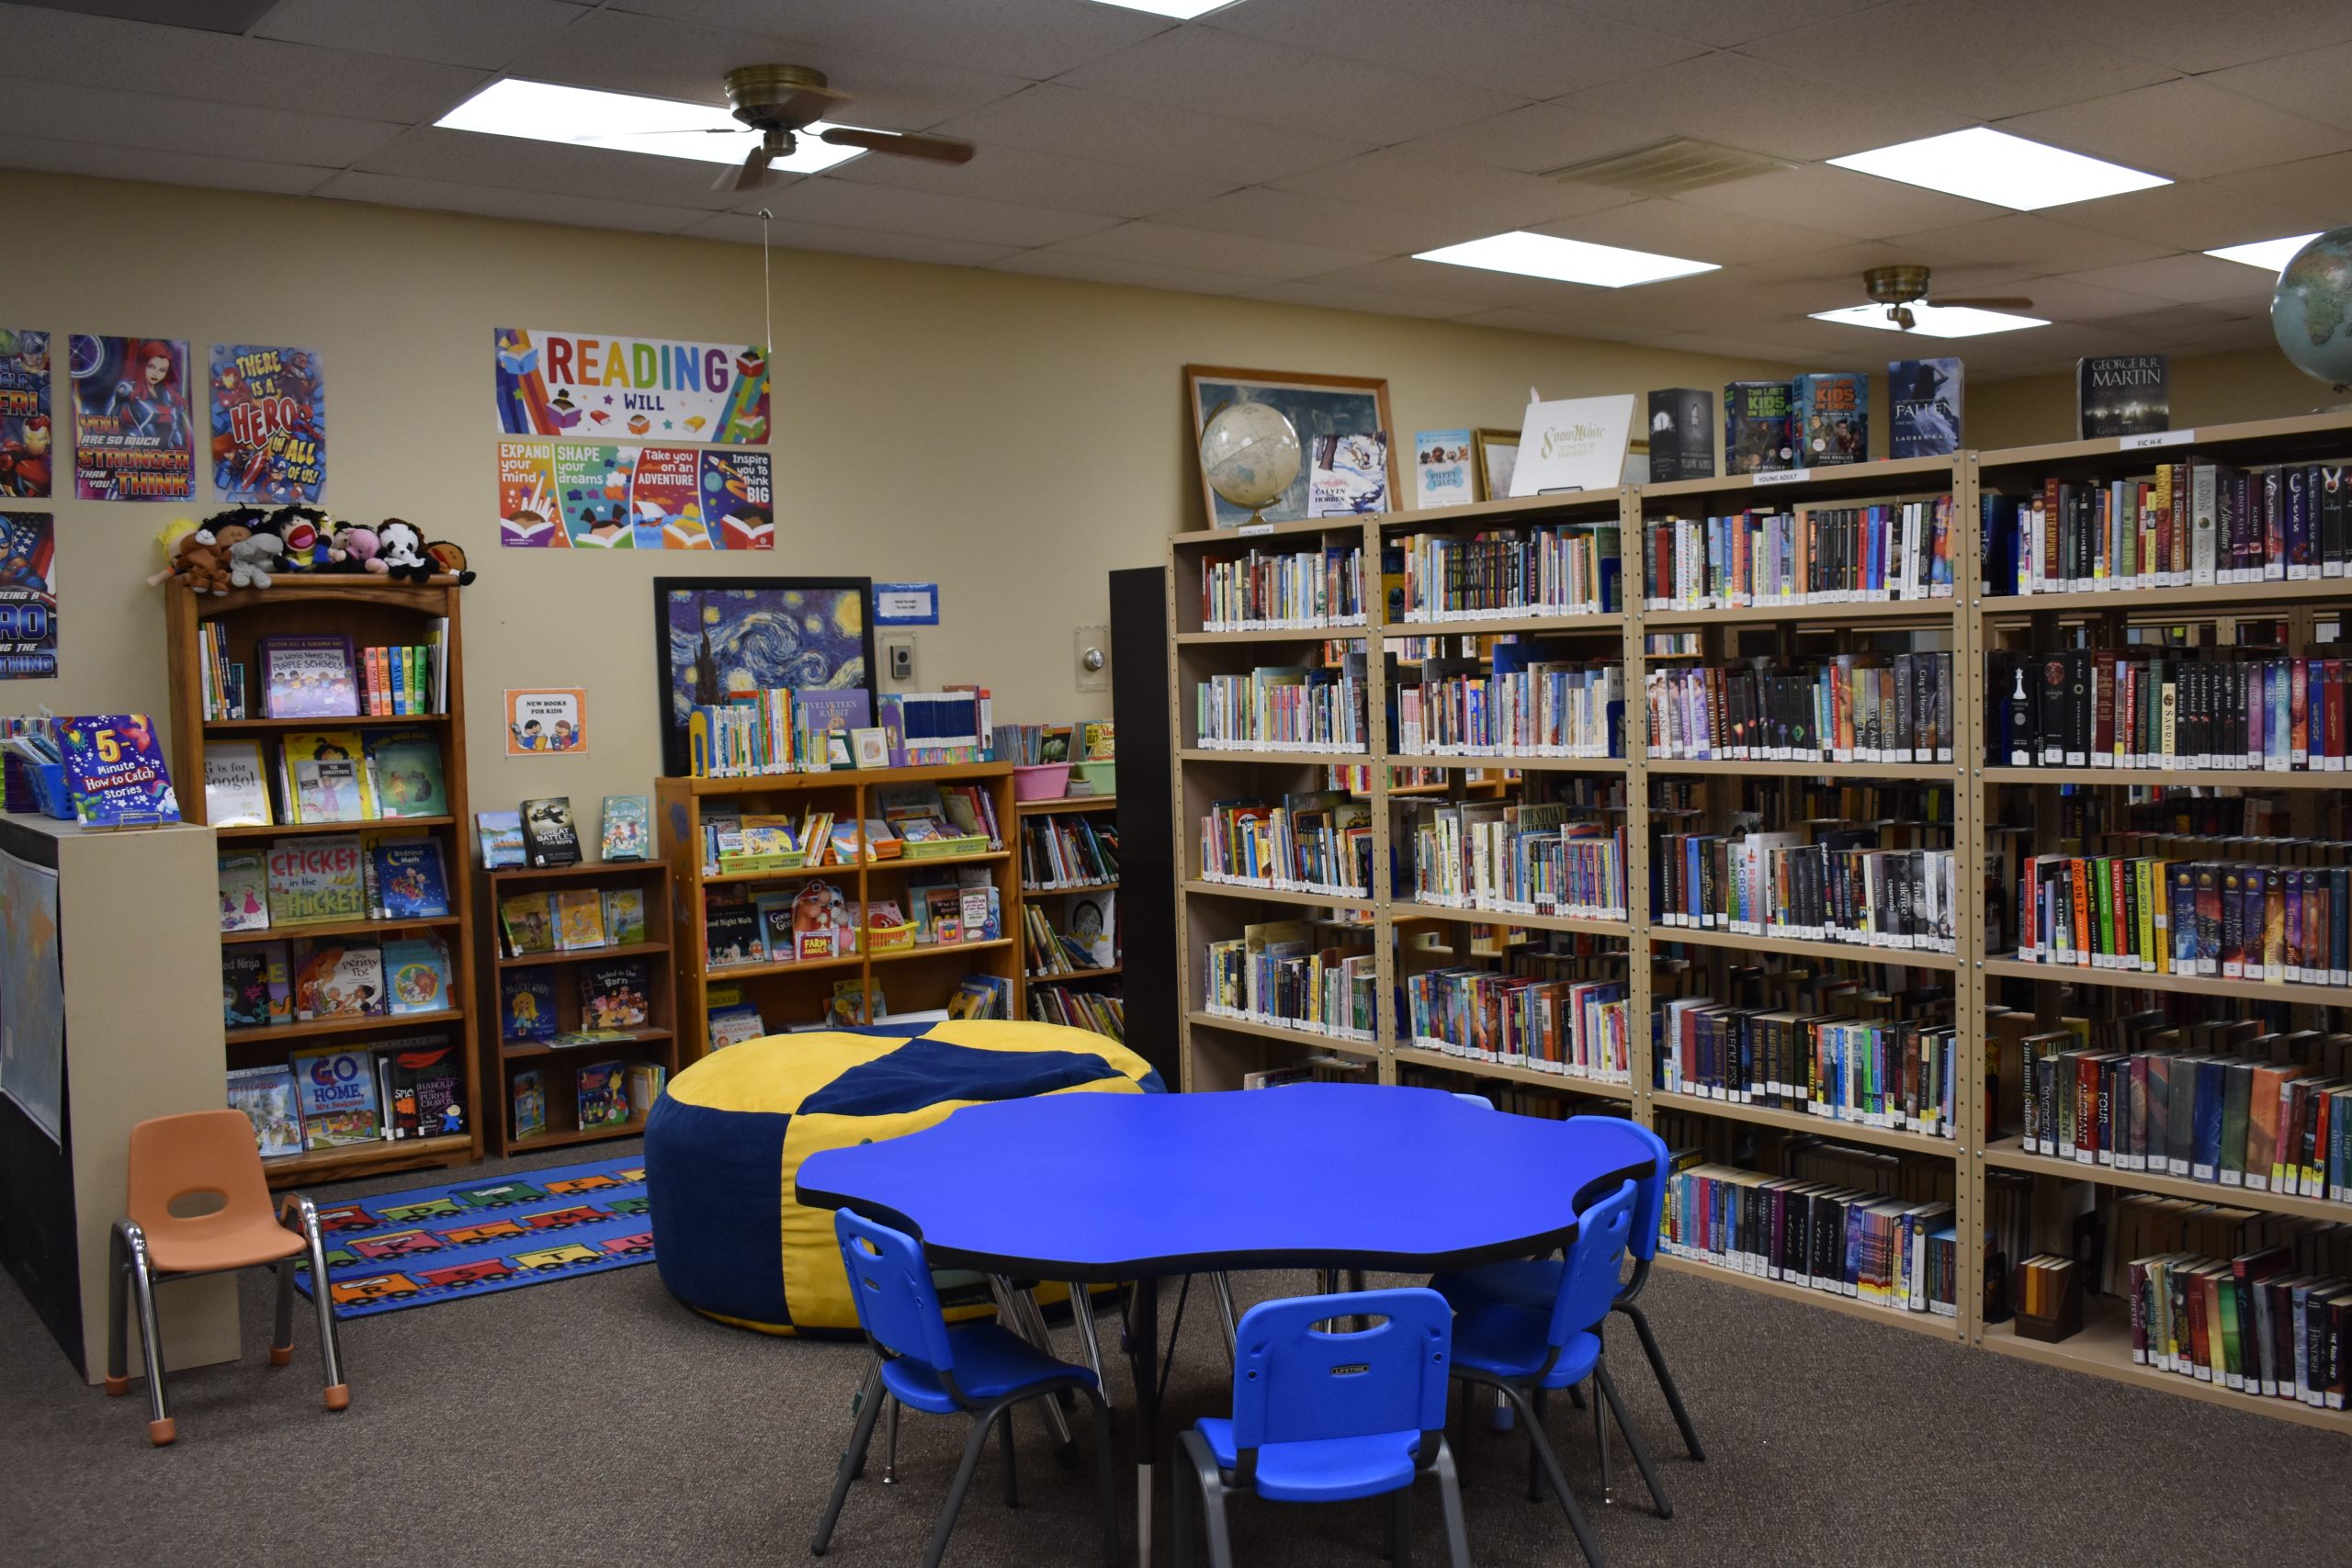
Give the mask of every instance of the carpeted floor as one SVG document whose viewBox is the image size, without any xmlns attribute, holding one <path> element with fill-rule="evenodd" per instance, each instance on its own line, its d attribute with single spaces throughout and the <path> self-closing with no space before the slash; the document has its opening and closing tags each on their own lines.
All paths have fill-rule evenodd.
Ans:
<svg viewBox="0 0 2352 1568">
<path fill-rule="evenodd" d="M 152 1450 L 139 1396 L 113 1402 L 79 1381 L 11 1284 L 0 1285 L 0 1560 L 10 1563 L 421 1563 L 773 1564 L 804 1561 L 865 1365 L 862 1348 L 772 1339 L 708 1324 L 678 1307 L 648 1268 L 348 1323 L 343 1340 L 355 1403 L 339 1416 L 320 1408 L 313 1341 L 299 1332 L 293 1368 L 267 1369 L 268 1280 L 254 1274 L 245 1287 L 246 1359 L 174 1378 L 179 1444 Z M 1555 1405 L 1555 1440 L 1614 1564 L 2151 1564 L 2199 1562 L 2233 1540 L 2284 1562 L 2340 1562 L 2352 1444 L 2335 1435 L 1959 1348 L 1678 1274 L 1654 1281 L 1650 1310 L 1710 1451 L 1703 1465 L 1682 1459 L 1664 1404 L 1628 1339 L 1618 1378 L 1678 1506 L 1671 1522 L 1652 1517 L 1620 1448 L 1618 1506 L 1600 1507 L 1588 1417 Z M 1097 1562 L 1090 1478 L 1057 1470 L 1034 1416 L 1021 1429 L 1023 1509 L 1003 1508 L 993 1456 L 983 1463 L 947 1562 L 1005 1568 Z M 854 1489 L 828 1561 L 899 1568 L 917 1562 L 964 1434 L 962 1421 L 908 1416 L 896 1486 Z M 1557 1506 L 1526 1502 L 1520 1445 L 1485 1435 L 1462 1445 L 1472 1552 L 1479 1564 L 1578 1562 Z M 1309 1510 L 1242 1502 L 1233 1522 L 1242 1563 L 1377 1563 L 1379 1519 L 1373 1504 Z M 1222 1411 L 1228 1373 L 1200 1294 L 1186 1309 L 1170 1416 Z M 1443 1562 L 1433 1494 L 1417 1512 L 1417 1561 Z M 577 1160 L 563 1152 L 482 1168 L 491 1174 Z M 413 1184 L 413 1177 L 320 1191 L 330 1198 Z M 1247 1281 L 1258 1294 L 1304 1284 L 1270 1275 Z M 1130 1407 L 1123 1363 L 1111 1376 L 1114 1404 Z M 1168 1562 L 1164 1491 L 1158 1562 Z"/>
</svg>

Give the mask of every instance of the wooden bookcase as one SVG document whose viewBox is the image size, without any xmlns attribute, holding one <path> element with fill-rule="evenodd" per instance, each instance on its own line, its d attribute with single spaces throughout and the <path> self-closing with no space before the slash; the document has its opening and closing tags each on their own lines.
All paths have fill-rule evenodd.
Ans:
<svg viewBox="0 0 2352 1568">
<path fill-rule="evenodd" d="M 643 1132 L 644 1117 L 633 1117 L 625 1124 L 588 1129 L 577 1127 L 576 1066 L 610 1060 L 659 1063 L 673 1076 L 680 1067 L 677 1042 L 670 863 L 657 859 L 639 862 L 593 862 L 570 866 L 477 871 L 483 958 L 479 1009 L 482 1080 L 494 1098 L 485 1102 L 486 1140 L 497 1154 L 636 1136 Z M 503 983 L 514 972 L 545 967 L 552 973 L 559 1031 L 582 1028 L 582 1001 L 578 978 L 582 964 L 640 958 L 647 971 L 647 1022 L 627 1031 L 628 1039 L 573 1044 L 508 1040 Z M 580 889 L 637 888 L 644 895 L 645 941 L 594 948 L 515 955 L 507 951 L 501 912 L 504 898 Z M 537 1068 L 546 1077 L 547 1124 L 544 1131 L 521 1138 L 514 1132 L 513 1080 L 516 1073 Z"/>
<path fill-rule="evenodd" d="M 2173 432 L 2156 439 L 2109 438 L 1767 476 L 1713 479 L 1348 519 L 1328 519 L 1172 536 L 1168 553 L 1173 836 L 1182 858 L 1177 918 L 1183 1089 L 1236 1089 L 1245 1073 L 1323 1054 L 1355 1060 L 1382 1082 L 1418 1068 L 1613 1103 L 1647 1125 L 1672 1112 L 1800 1132 L 1868 1149 L 1894 1149 L 1951 1163 L 1961 1273 L 1957 1317 L 1908 1313 L 1661 1256 L 1662 1267 L 1947 1339 L 2347 1433 L 2352 1415 L 2248 1395 L 2131 1362 L 2129 1333 L 2111 1299 L 2099 1298 L 2073 1338 L 2045 1344 L 1986 1321 L 1983 1248 L 1991 1172 L 2024 1172 L 2053 1224 L 2060 1184 L 2077 1182 L 2347 1224 L 2352 1206 L 2025 1155 L 1986 1094 L 1988 1008 L 2011 1006 L 2052 1021 L 2138 989 L 2287 1004 L 2296 1023 L 2347 1025 L 2352 989 L 2040 967 L 1989 951 L 1984 904 L 1967 897 L 1956 912 L 1955 954 L 1903 953 L 1903 964 L 1950 976 L 1960 1035 L 1956 1141 L 1655 1089 L 1651 959 L 1661 952 L 1781 954 L 1871 967 L 1888 962 L 1867 948 L 1667 926 L 1654 922 L 1647 861 L 1653 783 L 1772 777 L 1950 784 L 1959 864 L 1983 867 L 2005 830 L 2023 829 L 2055 852 L 2063 784 L 2100 791 L 2174 784 L 2279 793 L 2291 832 L 2307 832 L 2320 791 L 2344 788 L 2346 775 L 2004 768 L 1984 764 L 1986 649 L 2084 625 L 2114 638 L 2129 625 L 2197 626 L 2224 643 L 2243 622 L 2283 623 L 2299 652 L 2320 618 L 2352 632 L 2352 578 L 1998 598 L 1982 592 L 1978 517 L 1984 491 L 2022 492 L 2051 477 L 2080 481 L 2143 477 L 2159 463 L 2191 459 L 2246 465 L 2352 459 L 2352 415 L 2334 413 Z M 1321 641 L 1506 632 L 1574 633 L 1594 657 L 1614 649 L 1624 666 L 1626 759 L 1406 759 L 1389 751 L 1384 660 L 1368 660 L 1368 749 L 1355 754 L 1202 750 L 1193 739 L 1196 682 L 1294 659 Z M 1952 763 L 1896 764 L 1672 761 L 1648 758 L 1644 695 L 1650 633 L 1698 632 L 1702 654 L 1847 650 L 1898 629 L 1955 653 L 1956 739 Z M 1414 908 L 1392 888 L 1391 801 L 1429 790 L 1391 785 L 1390 763 L 1464 768 L 1568 769 L 1625 780 L 1630 919 L 1598 921 Z M 1427 927 L 1465 924 L 1592 932 L 1626 943 L 1633 1084 L 1621 1086 L 1414 1049 L 1396 1038 L 1399 940 L 1427 941 Z M 1692 611 L 1645 610 L 1639 547 L 1644 519 L 1822 504 L 1855 504 L 1951 495 L 1954 596 L 1932 601 Z M 1390 626 L 1378 586 L 1379 546 L 1397 535 L 1561 521 L 1616 521 L 1625 548 L 1623 615 Z M 1370 922 L 1380 966 L 1378 1038 L 1369 1043 L 1213 1016 L 1201 1010 L 1202 948 L 1259 920 L 1292 918 L 1338 909 Z M 1198 824 L 1211 801 L 1321 786 L 1330 767 L 1368 763 L 1375 863 L 1371 897 L 1353 900 L 1201 881 Z M 1306 548 L 1324 540 L 1362 546 L 1371 626 L 1234 632 L 1201 628 L 1202 558 L 1275 543 Z M 1727 824 L 1711 793 L 1703 811 Z"/>
<path fill-rule="evenodd" d="M 1021 976 L 1016 985 L 1016 1017 L 1028 1018 L 1030 993 L 1041 987 L 1067 987 L 1093 990 L 1117 989 L 1125 963 L 1067 974 L 1041 976 L 1029 974 L 1024 953 Z M 1101 825 L 1113 826 L 1118 802 L 1114 795 L 1090 795 L 1018 802 L 1015 809 L 1017 820 L 1023 825 L 1040 818 L 1072 816 L 1098 818 Z M 1117 892 L 1121 882 L 1115 876 L 1108 881 L 1048 886 L 1022 885 L 1022 899 L 1049 900 L 1057 907 L 1067 894 Z M 1123 962 L 1125 947 L 1117 903 L 1114 904 L 1114 929 L 1119 939 L 1118 954 Z M 1017 873 L 1019 843 L 1017 840 L 1010 846 L 1015 851 Z"/>
<path fill-rule="evenodd" d="M 724 779 L 665 778 L 657 781 L 661 837 L 673 874 L 673 956 L 676 974 L 678 1066 L 686 1066 L 708 1054 L 711 988 L 730 987 L 761 1011 L 771 1033 L 821 1019 L 839 981 L 858 980 L 880 987 L 888 1009 L 898 1013 L 945 1006 L 965 974 L 994 975 L 1019 987 L 1021 909 L 1011 763 L 994 762 Z M 861 935 L 858 953 L 829 959 L 714 966 L 709 964 L 704 899 L 713 887 L 775 888 L 817 880 L 831 883 L 862 912 L 873 899 L 896 899 L 903 910 L 909 873 L 983 865 L 998 893 L 1002 934 L 995 939 L 875 953 Z M 989 791 L 1003 847 L 966 854 L 864 863 L 864 821 L 880 816 L 879 790 L 910 784 L 979 784 Z M 860 865 L 807 870 L 717 873 L 703 863 L 704 814 L 709 810 L 793 815 L 815 808 L 859 823 Z"/>
<path fill-rule="evenodd" d="M 356 920 L 222 934 L 222 943 L 342 936 L 395 937 L 429 931 L 447 945 L 452 968 L 450 1012 L 334 1020 L 226 1031 L 231 1068 L 284 1062 L 289 1051 L 347 1041 L 356 1049 L 385 1036 L 444 1031 L 463 1062 L 469 1130 L 464 1134 L 302 1153 L 266 1162 L 272 1185 L 284 1186 L 466 1164 L 481 1157 L 485 1111 L 475 1037 L 474 904 L 469 845 L 461 591 L 449 577 L 415 584 L 355 575 L 281 575 L 271 588 L 199 596 L 175 581 L 164 585 L 174 774 L 185 818 L 206 821 L 203 749 L 208 739 L 259 740 L 266 766 L 274 763 L 276 743 L 287 733 L 328 729 L 420 728 L 439 737 L 447 816 L 363 822 L 217 829 L 220 848 L 258 850 L 281 838 L 393 830 L 426 832 L 440 843 L 451 915 L 422 920 Z M 251 708 L 264 703 L 254 643 L 267 636 L 347 635 L 356 647 L 423 645 L 435 620 L 447 620 L 447 712 L 397 716 L 206 719 L 199 641 L 206 622 L 223 626 L 231 658 L 247 667 Z"/>
</svg>

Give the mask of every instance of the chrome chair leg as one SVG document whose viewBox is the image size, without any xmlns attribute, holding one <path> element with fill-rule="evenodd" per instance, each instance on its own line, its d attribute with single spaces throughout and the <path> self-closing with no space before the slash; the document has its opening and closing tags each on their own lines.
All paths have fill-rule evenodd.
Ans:
<svg viewBox="0 0 2352 1568">
<path fill-rule="evenodd" d="M 120 1227 L 128 1255 L 128 1265 L 134 1305 L 138 1314 L 151 1416 L 149 1427 L 150 1441 L 156 1446 L 165 1446 L 175 1439 L 175 1424 L 168 1413 L 159 1324 L 154 1300 L 154 1280 L 142 1230 L 127 1220 Z"/>
<path fill-rule="evenodd" d="M 1599 1372 L 1597 1365 L 1593 1378 L 1594 1393 L 1590 1400 L 1603 1506 L 1613 1506 L 1614 1501 L 1607 1415 L 1603 1400 L 1599 1392 Z"/>
<path fill-rule="evenodd" d="M 897 1400 L 886 1392 L 880 1395 L 885 1406 L 883 1414 L 886 1431 L 885 1445 L 885 1462 L 880 1483 L 886 1486 L 895 1484 L 895 1462 L 897 1453 L 900 1410 Z"/>
<path fill-rule="evenodd" d="M 1471 1568 L 1464 1511 L 1457 1471 L 1449 1445 L 1442 1440 L 1431 1466 L 1437 1473 L 1448 1550 L 1449 1568 Z"/>
<path fill-rule="evenodd" d="M 1086 1361 L 1095 1377 L 1098 1388 L 1107 1406 L 1107 1388 L 1092 1300 L 1088 1287 L 1080 1283 L 1066 1283 L 1074 1323 L 1078 1327 Z"/>
<path fill-rule="evenodd" d="M 349 1405 L 350 1394 L 340 1362 L 339 1345 L 322 1238 L 314 1206 L 309 1199 L 296 1193 L 286 1199 L 280 1209 L 280 1222 L 298 1231 L 304 1238 L 311 1266 L 313 1304 L 317 1316 L 324 1381 L 324 1404 L 329 1410 L 341 1411 Z"/>
<path fill-rule="evenodd" d="M 1637 1434 L 1626 1419 L 1621 1398 L 1606 1366 L 1605 1359 L 1596 1365 L 1594 1375 L 1600 1397 L 1594 1401 L 1597 1406 L 1604 1402 L 1623 1432 L 1630 1453 L 1652 1497 L 1654 1509 L 1660 1518 L 1671 1518 L 1673 1510 L 1671 1502 L 1660 1483 L 1645 1449 Z M 1606 1477 L 1605 1462 L 1607 1450 L 1604 1445 L 1604 1481 Z"/>
<path fill-rule="evenodd" d="M 1007 1329 L 1046 1354 L 1052 1355 L 1052 1344 L 1033 1298 L 1028 1298 L 1025 1311 L 1023 1300 L 1028 1293 L 1015 1289 L 1007 1278 L 989 1275 L 991 1292 L 998 1303 L 1000 1322 Z M 1074 1438 L 1058 1397 L 1049 1397 L 1041 1401 L 1046 1412 L 1046 1418 L 1056 1447 L 1069 1452 Z"/>
<path fill-rule="evenodd" d="M 1224 1345 L 1227 1352 L 1229 1365 L 1237 1364 L 1238 1318 L 1228 1274 L 1218 1272 L 1211 1275 L 1220 1322 Z"/>
</svg>

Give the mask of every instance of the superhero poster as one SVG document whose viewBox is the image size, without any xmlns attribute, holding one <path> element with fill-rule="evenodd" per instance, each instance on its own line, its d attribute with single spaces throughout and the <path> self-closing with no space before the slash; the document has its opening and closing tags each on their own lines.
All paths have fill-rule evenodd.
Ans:
<svg viewBox="0 0 2352 1568">
<path fill-rule="evenodd" d="M 0 511 L 0 679 L 52 678 L 57 675 L 57 603 L 55 586 L 53 519 L 48 513 Z"/>
<path fill-rule="evenodd" d="M 68 369 L 74 390 L 75 495 L 84 501 L 184 501 L 193 499 L 193 426 L 187 394 L 188 350 L 184 341 L 75 334 L 70 338 Z"/>
<path fill-rule="evenodd" d="M 211 462 L 216 491 L 223 503 L 277 505 L 319 503 L 326 476 L 325 383 L 322 357 L 317 351 L 288 347 L 213 344 L 209 360 Z"/>
<path fill-rule="evenodd" d="M 42 499 L 51 497 L 53 472 L 49 335 L 41 331 L 0 329 L 0 498 Z"/>
</svg>

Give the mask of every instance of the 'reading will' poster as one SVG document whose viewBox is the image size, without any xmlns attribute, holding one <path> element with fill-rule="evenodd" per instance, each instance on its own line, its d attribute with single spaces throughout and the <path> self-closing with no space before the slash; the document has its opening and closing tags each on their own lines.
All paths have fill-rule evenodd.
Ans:
<svg viewBox="0 0 2352 1568">
<path fill-rule="evenodd" d="M 188 351 L 184 341 L 76 333 L 70 338 L 68 369 L 74 390 L 75 496 L 84 501 L 186 501 L 193 498 L 193 428 L 187 391 Z"/>
<path fill-rule="evenodd" d="M 508 435 L 537 435 L 575 442 L 628 440 L 741 445 L 765 444 L 769 434 L 769 378 L 766 354 L 757 346 L 640 338 L 538 328 L 496 327 L 494 331 L 495 400 L 500 431 Z"/>
<path fill-rule="evenodd" d="M 213 344 L 209 360 L 211 463 L 215 488 L 222 502 L 234 504 L 315 504 L 321 500 L 326 477 L 325 379 L 322 357 L 317 351 L 282 346 Z"/>
</svg>

